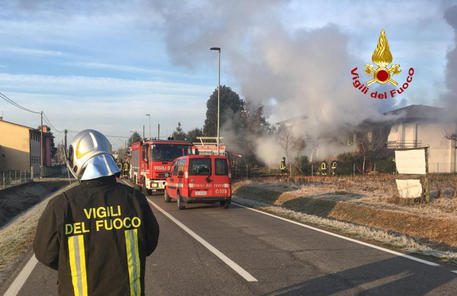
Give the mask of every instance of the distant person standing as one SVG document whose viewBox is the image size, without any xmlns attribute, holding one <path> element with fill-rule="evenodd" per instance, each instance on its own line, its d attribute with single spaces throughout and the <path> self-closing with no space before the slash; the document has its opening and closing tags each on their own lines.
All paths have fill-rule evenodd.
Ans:
<svg viewBox="0 0 457 296">
<path fill-rule="evenodd" d="M 125 159 L 123 165 L 123 176 L 128 178 L 129 174 L 129 161 L 128 163 L 127 159 Z"/>
<path fill-rule="evenodd" d="M 75 295 L 79 296 L 94 295 L 144 295 L 144 277 L 146 256 L 150 255 L 158 244 L 159 226 L 144 195 L 130 187 L 116 182 L 116 176 L 120 172 L 111 153 L 111 145 L 104 135 L 94 130 L 84 130 L 76 135 L 69 149 L 67 164 L 73 175 L 80 180 L 80 184 L 53 198 L 48 204 L 39 221 L 33 247 L 37 259 L 44 264 L 58 271 L 58 295 Z"/>
<path fill-rule="evenodd" d="M 287 171 L 286 158 L 284 157 L 282 157 L 282 159 L 280 163 L 280 171 L 281 175 L 287 175 Z"/>
</svg>

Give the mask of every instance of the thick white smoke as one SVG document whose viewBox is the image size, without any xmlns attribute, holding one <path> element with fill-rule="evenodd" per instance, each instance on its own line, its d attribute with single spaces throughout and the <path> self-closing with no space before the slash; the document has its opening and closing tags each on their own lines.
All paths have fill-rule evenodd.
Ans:
<svg viewBox="0 0 457 296">
<path fill-rule="evenodd" d="M 457 46 L 455 46 L 452 50 L 448 52 L 447 56 L 446 77 L 446 84 L 447 90 L 446 94 L 442 96 L 442 101 L 450 119 L 457 120 Z M 457 6 L 452 6 L 446 10 L 445 14 L 445 18 L 448 23 L 453 27 L 454 31 L 454 38 L 456 45 L 457 43 Z"/>
<path fill-rule="evenodd" d="M 291 31 L 282 23 L 287 21 L 280 13 L 288 2 L 282 1 L 251 1 L 237 0 L 228 2 L 220 0 L 209 0 L 191 4 L 184 4 L 178 7 L 168 1 L 154 5 L 154 9 L 163 16 L 165 35 L 168 49 L 173 61 L 182 65 L 192 66 L 208 59 L 208 48 L 212 46 L 222 47 L 223 69 L 228 69 L 241 88 L 241 96 L 256 104 L 267 105 L 271 118 L 279 121 L 297 117 L 307 116 L 306 120 L 292 123 L 289 131 L 292 135 L 306 139 L 306 152 L 309 156 L 319 150 L 319 155 L 323 158 L 336 151 L 340 152 L 353 147 L 341 146 L 339 141 L 329 141 L 342 136 L 342 132 L 369 118 L 377 118 L 379 105 L 358 93 L 352 86 L 350 71 L 355 65 L 364 64 L 349 55 L 347 46 L 349 41 L 336 25 L 329 24 L 319 29 L 309 30 L 298 29 Z M 268 164 L 276 164 L 285 153 L 284 148 L 277 141 L 270 139 L 257 139 L 258 155 Z M 274 105 L 268 105 L 273 101 Z"/>
</svg>

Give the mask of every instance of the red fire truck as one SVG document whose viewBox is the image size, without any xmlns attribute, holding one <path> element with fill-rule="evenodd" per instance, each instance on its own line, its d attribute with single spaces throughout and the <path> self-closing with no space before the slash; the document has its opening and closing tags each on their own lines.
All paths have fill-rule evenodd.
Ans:
<svg viewBox="0 0 457 296">
<path fill-rule="evenodd" d="M 130 171 L 129 175 L 134 184 L 140 186 L 146 194 L 150 194 L 154 191 L 163 190 L 165 187 L 165 173 L 169 171 L 172 163 L 175 158 L 191 154 L 192 144 L 185 141 L 163 140 L 149 140 L 141 142 L 135 142 L 130 145 L 131 157 Z"/>
</svg>

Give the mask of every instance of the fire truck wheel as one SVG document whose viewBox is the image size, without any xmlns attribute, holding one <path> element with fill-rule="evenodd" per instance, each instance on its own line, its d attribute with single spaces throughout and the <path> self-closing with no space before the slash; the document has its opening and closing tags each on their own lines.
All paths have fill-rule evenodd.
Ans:
<svg viewBox="0 0 457 296">
<path fill-rule="evenodd" d="M 164 191 L 164 201 L 168 203 L 169 202 L 171 201 L 170 196 L 169 198 L 166 188 Z"/>
<path fill-rule="evenodd" d="M 225 200 L 227 201 L 220 201 L 220 206 L 225 208 L 225 209 L 229 208 L 229 207 L 231 203 L 231 201 L 229 200 Z"/>
<path fill-rule="evenodd" d="M 143 183 L 142 190 L 143 194 L 146 196 L 151 196 L 152 194 L 152 190 L 148 190 Z"/>
<path fill-rule="evenodd" d="M 185 209 L 185 204 L 182 198 L 178 192 L 177 197 L 177 206 L 179 210 Z"/>
</svg>

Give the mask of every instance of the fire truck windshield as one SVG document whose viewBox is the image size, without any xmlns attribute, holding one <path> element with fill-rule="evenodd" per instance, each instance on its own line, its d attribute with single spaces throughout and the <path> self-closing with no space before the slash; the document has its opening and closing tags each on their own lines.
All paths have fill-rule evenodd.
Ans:
<svg viewBox="0 0 457 296">
<path fill-rule="evenodd" d="M 164 144 L 155 144 L 157 145 L 153 145 L 151 150 L 152 158 L 151 156 L 152 161 L 172 161 L 176 158 L 181 156 L 188 155 L 189 153 L 190 146 L 186 145 Z"/>
</svg>

